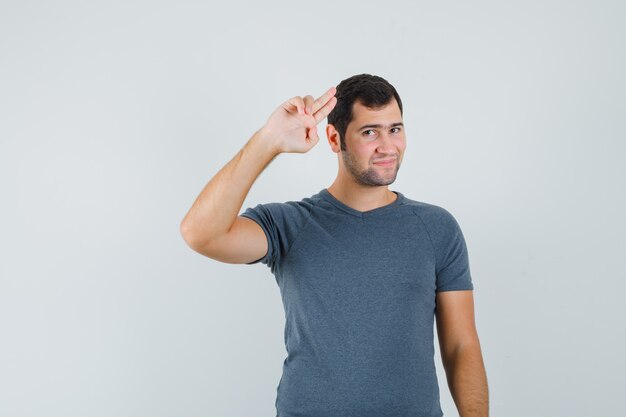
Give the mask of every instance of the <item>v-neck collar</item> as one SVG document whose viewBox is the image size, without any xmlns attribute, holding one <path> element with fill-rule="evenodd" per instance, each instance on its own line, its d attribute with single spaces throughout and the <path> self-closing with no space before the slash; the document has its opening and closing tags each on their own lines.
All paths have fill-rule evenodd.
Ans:
<svg viewBox="0 0 626 417">
<path fill-rule="evenodd" d="M 362 218 L 376 216 L 387 212 L 404 203 L 405 198 L 403 194 L 397 191 L 390 190 L 398 196 L 394 201 L 384 206 L 365 211 L 360 211 L 346 205 L 336 198 L 325 188 L 320 191 L 320 195 L 336 207 L 354 216 Z"/>
</svg>

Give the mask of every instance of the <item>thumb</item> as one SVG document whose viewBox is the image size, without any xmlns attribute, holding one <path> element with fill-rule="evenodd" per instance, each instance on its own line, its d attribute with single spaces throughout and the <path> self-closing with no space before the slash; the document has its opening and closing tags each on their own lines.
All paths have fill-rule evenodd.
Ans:
<svg viewBox="0 0 626 417">
<path fill-rule="evenodd" d="M 315 145 L 319 140 L 318 132 L 317 130 L 317 126 L 313 126 L 315 127 L 311 127 L 308 132 L 308 136 L 310 139 L 313 145 Z"/>
</svg>

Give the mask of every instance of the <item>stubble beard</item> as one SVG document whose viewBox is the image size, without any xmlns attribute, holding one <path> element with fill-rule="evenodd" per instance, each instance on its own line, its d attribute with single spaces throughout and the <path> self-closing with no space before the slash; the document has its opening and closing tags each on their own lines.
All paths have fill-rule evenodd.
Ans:
<svg viewBox="0 0 626 417">
<path fill-rule="evenodd" d="M 358 163 L 353 154 L 347 149 L 341 153 L 344 164 L 348 171 L 355 181 L 358 184 L 366 186 L 383 186 L 391 184 L 395 181 L 400 165 L 399 159 L 396 160 L 395 169 L 384 171 L 386 174 L 381 175 L 380 171 L 373 167 L 368 167 L 367 169 L 360 171 Z"/>
</svg>

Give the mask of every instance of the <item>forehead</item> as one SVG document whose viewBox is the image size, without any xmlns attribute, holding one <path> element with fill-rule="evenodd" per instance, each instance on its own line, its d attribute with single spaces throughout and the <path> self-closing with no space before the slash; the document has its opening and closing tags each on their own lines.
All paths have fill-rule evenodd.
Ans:
<svg viewBox="0 0 626 417">
<path fill-rule="evenodd" d="M 356 128 L 363 125 L 370 124 L 389 124 L 398 122 L 402 122 L 402 115 L 397 102 L 394 97 L 387 105 L 375 109 L 366 107 L 358 101 L 353 104 L 352 111 L 353 115 L 352 120 L 349 125 L 349 127 Z"/>
</svg>

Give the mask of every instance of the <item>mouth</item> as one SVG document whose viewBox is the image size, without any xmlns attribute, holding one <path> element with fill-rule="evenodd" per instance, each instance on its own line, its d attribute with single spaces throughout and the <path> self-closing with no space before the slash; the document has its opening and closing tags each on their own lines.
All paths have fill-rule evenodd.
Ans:
<svg viewBox="0 0 626 417">
<path fill-rule="evenodd" d="M 390 159 L 378 161 L 374 162 L 375 165 L 378 165 L 386 167 L 393 166 L 397 160 L 397 159 L 393 158 L 395 159 Z"/>
</svg>

